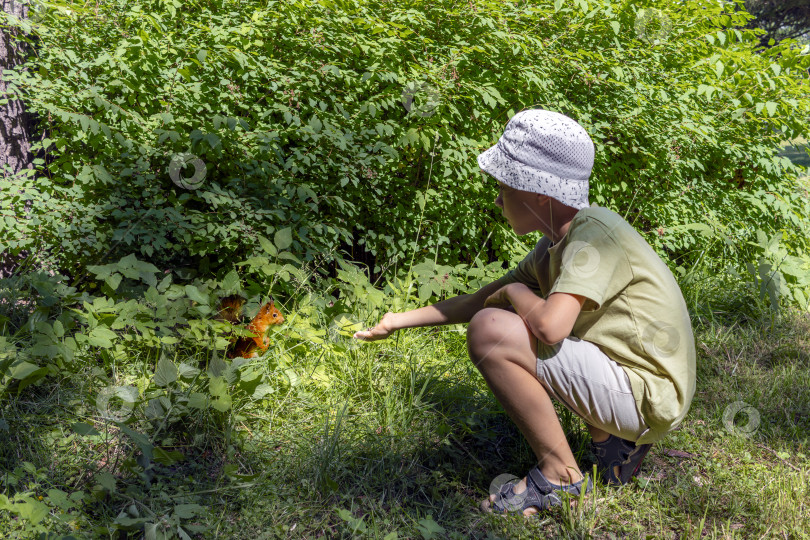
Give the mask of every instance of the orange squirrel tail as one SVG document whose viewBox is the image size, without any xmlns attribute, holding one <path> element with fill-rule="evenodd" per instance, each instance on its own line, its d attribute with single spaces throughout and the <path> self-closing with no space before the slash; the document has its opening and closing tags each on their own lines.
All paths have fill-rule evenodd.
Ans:
<svg viewBox="0 0 810 540">
<path fill-rule="evenodd" d="M 228 358 L 235 358 L 239 357 L 250 358 L 257 347 L 263 352 L 269 347 L 270 343 L 265 334 L 268 328 L 273 325 L 282 323 L 284 318 L 281 312 L 275 307 L 273 298 L 269 302 L 262 306 L 257 314 L 246 328 L 256 336 L 252 337 L 239 337 L 231 340 L 232 346 L 227 354 Z M 234 324 L 239 322 L 239 315 L 245 300 L 237 295 L 223 298 L 220 303 L 220 318 Z"/>
<path fill-rule="evenodd" d="M 234 324 L 239 322 L 241 310 L 245 300 L 241 297 L 237 295 L 230 295 L 232 296 L 225 297 L 221 299 L 219 307 L 219 318 Z"/>
</svg>

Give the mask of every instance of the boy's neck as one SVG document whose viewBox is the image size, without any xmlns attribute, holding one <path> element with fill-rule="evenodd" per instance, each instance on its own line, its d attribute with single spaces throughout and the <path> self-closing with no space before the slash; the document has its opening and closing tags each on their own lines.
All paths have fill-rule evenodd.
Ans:
<svg viewBox="0 0 810 540">
<path fill-rule="evenodd" d="M 551 247 L 556 246 L 566 235 L 570 226 L 571 220 L 569 220 L 566 222 L 555 231 L 552 231 L 552 234 L 548 236 L 551 240 Z"/>
<path fill-rule="evenodd" d="M 567 206 L 553 199 L 550 199 L 551 204 L 549 210 L 550 223 L 547 223 L 548 229 L 543 231 L 550 238 L 552 247 L 557 245 L 566 235 L 573 219 L 579 210 L 575 208 Z"/>
</svg>

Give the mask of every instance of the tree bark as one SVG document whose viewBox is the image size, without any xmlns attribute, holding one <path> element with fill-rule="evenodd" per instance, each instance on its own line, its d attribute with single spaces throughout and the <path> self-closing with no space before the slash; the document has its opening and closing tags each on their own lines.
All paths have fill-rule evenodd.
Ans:
<svg viewBox="0 0 810 540">
<path fill-rule="evenodd" d="M 0 105 L 0 167 L 4 174 L 8 173 L 15 174 L 24 169 L 33 167 L 32 163 L 33 157 L 30 151 L 31 144 L 32 118 L 25 110 L 23 102 L 18 99 L 12 99 L 5 105 Z M 16 30 L 3 27 L 0 32 L 0 70 L 8 70 L 25 61 L 28 52 L 23 43 L 16 41 L 14 36 Z M 28 6 L 18 1 L 10 0 L 0 0 L 3 6 L 3 11 L 19 18 L 27 18 L 28 12 Z M 5 76 L 0 75 L 0 96 L 6 97 L 7 85 Z M 9 172 L 6 167 L 11 167 Z"/>
<path fill-rule="evenodd" d="M 33 118 L 25 109 L 24 104 L 13 92 L 9 93 L 8 84 L 4 71 L 12 69 L 25 61 L 29 51 L 24 43 L 15 39 L 19 30 L 0 26 L 0 99 L 9 98 L 8 104 L 0 104 L 0 175 L 6 178 L 13 176 L 25 169 L 33 168 L 33 156 L 30 151 L 33 128 Z M 12 275 L 26 255 L 22 253 L 14 256 L 6 252 L 0 252 L 0 279 Z M 0 0 L 3 11 L 20 19 L 28 17 L 28 4 L 13 0 Z M 24 219 L 24 216 L 17 216 L 17 219 Z"/>
</svg>

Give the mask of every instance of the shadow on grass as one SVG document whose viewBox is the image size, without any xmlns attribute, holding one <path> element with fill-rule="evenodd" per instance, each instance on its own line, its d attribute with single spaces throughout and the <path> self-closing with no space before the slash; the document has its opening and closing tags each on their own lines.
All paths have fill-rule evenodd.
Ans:
<svg viewBox="0 0 810 540">
<path fill-rule="evenodd" d="M 317 499 L 302 503 L 317 513 L 322 512 L 323 525 L 333 534 L 351 535 L 351 530 L 361 519 L 367 535 L 381 537 L 395 530 L 427 530 L 440 523 L 443 532 L 436 537 L 482 538 L 491 532 L 491 518 L 485 517 L 478 511 L 478 503 L 487 497 L 492 480 L 505 473 L 521 478 L 536 462 L 533 452 L 491 394 L 483 388 L 479 373 L 470 367 L 460 376 L 448 379 L 439 375 L 417 377 L 415 386 L 424 389 L 420 394 L 420 412 L 404 432 L 389 431 L 384 427 L 365 422 L 363 415 L 340 417 L 340 410 L 334 419 L 325 420 L 316 436 L 300 441 L 298 466 L 287 468 L 283 485 L 306 486 L 306 492 Z M 569 439 L 575 449 L 587 446 L 588 437 L 578 420 Z M 580 464 L 583 471 L 590 470 L 591 462 L 582 454 Z M 412 383 L 404 378 L 394 386 L 406 387 Z"/>
</svg>

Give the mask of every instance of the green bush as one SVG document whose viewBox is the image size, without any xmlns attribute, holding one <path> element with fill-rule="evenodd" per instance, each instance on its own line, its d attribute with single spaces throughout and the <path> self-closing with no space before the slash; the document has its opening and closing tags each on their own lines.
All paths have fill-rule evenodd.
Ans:
<svg viewBox="0 0 810 540">
<path fill-rule="evenodd" d="M 713 271 L 755 260 L 755 249 L 747 244 L 760 228 L 769 237 L 781 231 L 790 254 L 807 263 L 808 202 L 795 185 L 795 172 L 786 159 L 774 158 L 781 140 L 807 134 L 808 101 L 803 85 L 810 59 L 788 43 L 759 52 L 754 32 L 741 29 L 746 16 L 710 0 L 675 5 L 585 0 L 545 2 L 335 2 L 118 1 L 86 5 L 69 2 L 45 3 L 31 23 L 10 21 L 32 31 L 39 41 L 38 54 L 10 79 L 40 117 L 46 133 L 36 175 L 3 183 L 3 192 L 16 193 L 1 204 L 19 217 L 25 200 L 34 201 L 30 220 L 6 218 L 2 249 L 44 251 L 65 272 L 80 276 L 88 265 L 109 263 L 133 252 L 161 268 L 226 269 L 259 250 L 258 237 L 291 230 L 292 250 L 304 260 L 343 257 L 366 261 L 376 273 L 415 256 L 449 264 L 471 261 L 485 246 L 485 256 L 506 259 L 520 241 L 505 227 L 493 204 L 494 186 L 482 183 L 474 157 L 495 142 L 513 113 L 531 106 L 556 110 L 576 118 L 590 132 L 597 149 L 591 200 L 622 212 L 675 267 L 690 268 L 700 262 Z"/>
</svg>

